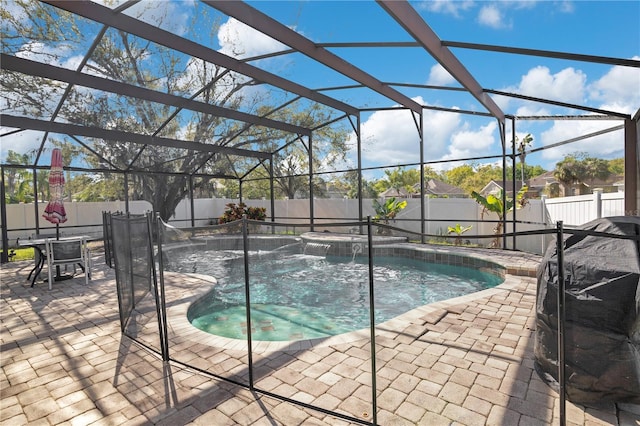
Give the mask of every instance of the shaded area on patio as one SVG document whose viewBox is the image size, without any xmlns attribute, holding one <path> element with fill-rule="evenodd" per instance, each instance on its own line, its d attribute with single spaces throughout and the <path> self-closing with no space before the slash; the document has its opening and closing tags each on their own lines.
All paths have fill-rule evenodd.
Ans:
<svg viewBox="0 0 640 426">
<path fill-rule="evenodd" d="M 101 254 L 94 251 L 95 272 L 93 281 L 85 287 L 82 277 L 56 284 L 50 293 L 42 283 L 31 289 L 25 278 L 31 262 L 13 262 L 2 266 L 2 400 L 1 421 L 6 424 L 27 423 L 46 419 L 49 423 L 118 424 L 349 424 L 343 421 L 229 384 L 161 360 L 120 334 L 114 272 L 105 266 Z M 533 333 L 535 298 L 535 280 L 532 276 L 538 257 L 492 250 L 490 254 L 502 263 L 513 261 L 510 268 L 531 276 L 514 276 L 514 285 L 485 295 L 467 297 L 453 305 L 441 304 L 420 324 L 414 324 L 378 340 L 379 408 L 379 424 L 448 424 L 452 421 L 468 424 L 545 424 L 557 421 L 558 395 L 542 382 L 533 369 Z M 350 411 L 369 414 L 365 398 L 359 393 L 358 370 L 366 368 L 361 355 L 366 348 L 338 345 L 293 352 L 275 352 L 265 360 L 270 366 L 277 365 L 279 370 L 260 383 L 261 387 L 277 393 L 301 396 Z M 586 408 L 567 404 L 567 419 L 570 424 L 629 424 L 640 421 L 640 413 L 631 406 Z M 313 395 L 305 384 L 310 378 L 325 385 Z M 335 385 L 350 383 L 350 387 Z"/>
</svg>

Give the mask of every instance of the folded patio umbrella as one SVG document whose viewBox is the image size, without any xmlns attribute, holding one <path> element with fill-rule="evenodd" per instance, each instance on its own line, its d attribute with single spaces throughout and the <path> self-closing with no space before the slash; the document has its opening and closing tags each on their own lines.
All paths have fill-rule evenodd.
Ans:
<svg viewBox="0 0 640 426">
<path fill-rule="evenodd" d="M 43 216 L 46 220 L 57 225 L 58 225 L 67 221 L 66 213 L 63 202 L 63 194 L 65 179 L 64 181 L 62 155 L 60 148 L 55 148 L 52 153 L 51 166 L 49 177 L 50 200 L 45 209 Z"/>
</svg>

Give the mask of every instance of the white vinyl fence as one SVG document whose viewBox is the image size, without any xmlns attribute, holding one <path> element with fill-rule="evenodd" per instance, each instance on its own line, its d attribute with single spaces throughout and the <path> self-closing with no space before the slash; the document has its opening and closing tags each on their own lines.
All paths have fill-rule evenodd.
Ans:
<svg viewBox="0 0 640 426">
<path fill-rule="evenodd" d="M 597 190 L 592 194 L 559 198 L 543 199 L 551 224 L 561 220 L 565 226 L 578 226 L 598 218 L 604 217 L 623 216 L 625 213 L 623 192 L 611 193 L 605 193 Z"/>
<path fill-rule="evenodd" d="M 516 220 L 524 222 L 517 225 L 517 231 L 537 230 L 554 227 L 557 220 L 562 220 L 568 226 L 580 225 L 598 217 L 624 215 L 624 202 L 622 193 L 537 200 L 532 200 L 523 208 L 516 211 Z M 472 199 L 427 198 L 423 200 L 425 209 L 425 233 L 431 235 L 447 235 L 447 228 L 459 224 L 465 227 L 472 226 L 471 230 L 463 234 L 463 239 L 478 244 L 489 246 L 491 239 L 474 239 L 473 235 L 491 235 L 496 223 L 479 223 L 482 219 L 497 220 L 496 214 L 487 214 L 483 219 L 481 207 Z M 84 234 L 100 237 L 102 233 L 102 211 L 125 211 L 125 203 L 121 201 L 109 202 L 65 203 L 68 221 L 60 226 L 61 235 Z M 315 199 L 314 204 L 315 224 L 331 222 L 358 221 L 358 199 Z M 28 238 L 35 233 L 34 204 L 9 204 L 7 208 L 7 225 L 10 244 L 14 245 L 17 238 Z M 310 215 L 310 204 L 307 198 L 275 201 L 275 216 L 277 222 L 294 223 L 307 223 Z M 195 226 L 204 226 L 216 222 L 223 212 L 226 204 L 238 200 L 222 199 L 193 199 Z M 420 199 L 407 199 L 408 206 L 401 211 L 393 225 L 417 233 L 421 232 L 420 209 Z M 516 240 L 516 249 L 534 253 L 542 253 L 550 240 L 549 236 L 522 236 Z M 169 223 L 177 227 L 191 227 L 191 201 L 187 199 L 180 203 Z M 55 234 L 55 226 L 41 218 L 47 203 L 39 203 L 40 233 Z M 133 201 L 129 203 L 130 213 L 137 214 L 151 210 L 151 204 L 145 201 Z M 267 217 L 271 217 L 270 200 L 247 200 L 247 205 L 267 208 Z M 363 217 L 374 216 L 373 200 L 363 200 Z M 513 249 L 513 242 L 509 237 L 507 246 Z M 506 231 L 511 232 L 513 227 L 509 223 Z"/>
</svg>

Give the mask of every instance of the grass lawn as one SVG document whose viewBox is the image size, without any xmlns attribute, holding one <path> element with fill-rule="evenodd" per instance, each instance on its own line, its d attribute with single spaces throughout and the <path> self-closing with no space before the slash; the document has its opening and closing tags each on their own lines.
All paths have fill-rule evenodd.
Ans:
<svg viewBox="0 0 640 426">
<path fill-rule="evenodd" d="M 34 259 L 34 247 L 26 247 L 28 248 L 23 248 L 9 249 L 9 254 L 14 253 L 16 254 L 10 258 L 13 261 L 30 260 Z M 0 250 L 1 254 L 4 250 Z"/>
</svg>

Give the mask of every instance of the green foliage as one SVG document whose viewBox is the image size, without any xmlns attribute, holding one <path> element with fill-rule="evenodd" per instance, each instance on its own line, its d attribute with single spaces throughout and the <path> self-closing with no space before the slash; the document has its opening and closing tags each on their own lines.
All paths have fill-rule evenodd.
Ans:
<svg viewBox="0 0 640 426">
<path fill-rule="evenodd" d="M 407 205 L 407 200 L 401 200 L 403 201 L 398 200 L 394 197 L 386 199 L 382 204 L 379 200 L 373 200 L 373 205 L 376 215 L 373 219 L 376 221 L 383 220 L 385 224 L 390 222 L 389 221 L 394 219 L 400 211 L 404 209 Z"/>
<path fill-rule="evenodd" d="M 452 185 L 459 187 L 468 193 L 481 191 L 491 180 L 496 181 L 502 181 L 503 177 L 502 168 L 498 166 L 489 164 L 485 165 L 465 164 L 444 172 L 444 181 Z M 530 165 L 522 164 L 515 169 L 515 174 L 516 180 L 526 180 L 547 172 L 544 168 L 538 165 Z M 513 172 L 512 166 L 507 166 L 506 171 L 507 179 L 511 179 Z"/>
<path fill-rule="evenodd" d="M 528 189 L 529 188 L 525 186 L 520 189 L 516 195 L 515 203 L 512 198 L 508 197 L 504 198 L 507 204 L 503 205 L 503 199 L 504 195 L 501 189 L 497 196 L 489 193 L 486 197 L 474 191 L 470 194 L 477 202 L 483 206 L 483 214 L 486 212 L 492 212 L 497 214 L 500 219 L 503 219 L 505 214 L 513 210 L 514 206 L 519 209 L 526 204 L 526 198 L 524 197 Z"/>
<path fill-rule="evenodd" d="M 201 59 L 180 54 L 169 48 L 120 31 L 110 30 L 102 35 L 88 59 L 92 72 L 104 78 L 171 95 L 190 97 L 197 91 L 200 102 L 232 111 L 246 111 L 254 115 L 314 130 L 312 147 L 309 141 L 289 132 L 263 126 L 253 126 L 215 114 L 196 112 L 174 116 L 175 108 L 134 97 L 118 96 L 98 91 L 71 91 L 57 116 L 60 121 L 92 127 L 115 129 L 125 132 L 191 141 L 198 143 L 274 153 L 273 164 L 275 187 L 285 196 L 308 195 L 309 169 L 318 170 L 344 160 L 348 150 L 346 124 L 335 121 L 338 112 L 323 105 L 292 102 L 282 109 L 280 96 L 259 82 Z M 254 179 L 252 172 L 269 167 L 256 159 L 162 146 L 151 146 L 141 149 L 139 145 L 93 138 L 88 150 L 73 142 L 63 146 L 63 156 L 68 163 L 76 155 L 76 162 L 96 169 L 143 170 L 150 173 L 129 175 L 128 194 L 131 200 L 146 199 L 165 221 L 170 218 L 179 202 L 193 190 L 206 189 L 212 175 Z M 3 18 L 3 49 L 4 53 L 29 55 L 35 48 L 39 56 L 50 55 L 50 63 L 61 63 L 68 51 L 85 51 L 92 41 L 93 31 L 81 31 L 87 24 L 77 16 L 62 12 L 54 6 L 34 1 L 2 3 L 0 7 Z M 0 84 L 13 109 L 25 115 L 46 115 L 52 99 L 61 96 L 65 86 L 58 82 L 20 73 L 6 73 Z M 207 45 L 214 45 L 220 22 L 214 14 L 198 15 L 199 26 L 186 24 L 184 36 Z M 162 2 L 148 2 L 132 12 L 135 18 L 148 14 L 163 22 L 171 22 L 170 8 L 158 7 Z M 242 192 L 256 198 L 269 197 L 269 181 L 252 180 Z M 98 191 L 88 190 L 78 196 L 90 201 L 100 197 Z M 71 194 L 73 173 L 65 170 L 68 185 L 65 189 L 66 199 Z M 322 180 L 314 178 L 316 195 L 322 192 Z M 313 164 L 309 165 L 309 151 L 314 152 Z M 105 191 L 107 199 L 115 195 L 116 191 Z M 190 180 L 188 176 L 195 174 L 200 178 Z"/>
<path fill-rule="evenodd" d="M 237 204 L 233 203 L 228 203 L 222 216 L 219 219 L 219 223 L 227 223 L 242 219 L 246 215 L 246 219 L 264 221 L 266 218 L 266 208 L 262 207 L 249 207 L 242 203 Z"/>
<path fill-rule="evenodd" d="M 494 234 L 498 236 L 493 241 L 491 245 L 493 247 L 500 247 L 500 240 L 499 235 L 502 234 L 502 221 L 507 213 L 513 210 L 514 206 L 517 210 L 527 204 L 527 201 L 525 197 L 528 187 L 524 186 L 516 195 L 516 199 L 515 200 L 509 197 L 505 198 L 506 204 L 503 203 L 503 198 L 504 194 L 502 189 L 497 196 L 489 193 L 486 197 L 474 191 L 470 194 L 476 201 L 476 202 L 483 206 L 482 217 L 488 212 L 492 212 L 498 215 L 499 221 L 494 229 Z"/>
<path fill-rule="evenodd" d="M 331 122 L 334 118 L 334 112 L 328 108 L 319 104 L 314 104 L 304 109 L 288 108 L 279 108 L 274 111 L 268 106 L 258 108 L 258 115 L 264 114 L 270 118 L 306 128 L 313 128 L 313 154 L 312 164 L 309 164 L 309 151 L 308 142 L 302 140 L 294 141 L 289 133 L 259 126 L 252 126 L 245 135 L 253 140 L 262 142 L 257 147 L 262 151 L 274 151 L 273 164 L 274 183 L 277 190 L 276 197 L 286 197 L 292 199 L 298 196 L 303 197 L 309 197 L 309 169 L 317 170 L 324 168 L 329 168 L 344 161 L 348 150 L 347 141 L 350 133 L 343 124 L 336 124 L 332 126 L 319 126 L 319 123 Z M 324 180 L 316 174 L 312 182 L 314 195 L 320 196 L 324 193 L 325 185 Z M 266 170 L 266 164 L 262 163 L 263 169 Z M 290 142 L 282 146 L 283 141 Z"/>
<path fill-rule="evenodd" d="M 526 164 L 522 167 L 516 169 L 516 180 L 522 180 L 521 175 L 522 170 L 524 169 L 524 179 L 525 181 L 532 178 L 540 175 L 548 171 L 539 165 L 526 165 Z M 507 175 L 510 176 L 508 168 Z"/>
<path fill-rule="evenodd" d="M 390 169 L 384 170 L 385 176 L 374 183 L 374 187 L 377 192 L 381 193 L 391 188 L 398 189 L 403 189 L 408 193 L 412 193 L 416 191 L 414 186 L 420 182 L 420 173 L 418 169 L 413 169 L 405 170 L 404 167 Z"/>
<path fill-rule="evenodd" d="M 502 168 L 500 167 L 489 164 L 483 165 L 470 165 L 466 164 L 445 172 L 445 176 L 447 183 L 458 187 L 469 193 L 482 190 L 491 180 L 498 181 L 502 181 Z"/>
<path fill-rule="evenodd" d="M 358 197 L 358 181 L 359 175 L 356 170 L 344 172 L 342 179 L 347 189 L 347 197 L 354 199 Z M 377 198 L 379 193 L 374 187 L 373 182 L 368 181 L 364 178 L 362 178 L 362 199 L 371 198 Z"/>
<path fill-rule="evenodd" d="M 32 180 L 33 182 L 33 173 L 26 169 L 7 167 L 5 170 L 5 201 L 8 203 L 25 203 L 32 202 L 34 198 Z M 31 160 L 29 154 L 20 154 L 10 149 L 7 153 L 6 163 L 13 165 L 28 165 Z"/>
<path fill-rule="evenodd" d="M 556 164 L 556 168 L 554 173 L 554 177 L 564 184 L 581 184 L 596 179 L 605 179 L 610 176 L 611 172 L 609 168 L 609 161 L 592 157 L 584 153 L 576 153 L 567 156 L 562 160 Z"/>
<path fill-rule="evenodd" d="M 447 230 L 449 234 L 453 234 L 452 233 L 456 234 L 455 243 L 457 245 L 461 245 L 462 243 L 462 234 L 463 234 L 473 228 L 471 227 L 473 226 L 464 227 L 457 223 L 454 227 L 448 226 Z"/>
<path fill-rule="evenodd" d="M 472 229 L 472 226 L 464 227 L 458 223 L 454 226 L 456 227 L 449 226 L 447 227 L 447 231 L 449 234 L 454 233 L 458 236 L 460 236 L 471 229 Z"/>
<path fill-rule="evenodd" d="M 443 176 L 434 169 L 431 167 L 427 165 L 423 166 L 424 177 L 425 181 L 431 179 L 443 180 L 444 178 Z"/>
<path fill-rule="evenodd" d="M 625 170 L 624 165 L 624 158 L 616 158 L 618 159 L 613 159 L 608 161 L 608 168 L 611 174 L 618 175 L 623 175 Z"/>
</svg>

